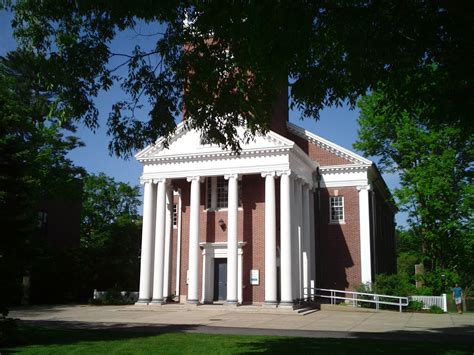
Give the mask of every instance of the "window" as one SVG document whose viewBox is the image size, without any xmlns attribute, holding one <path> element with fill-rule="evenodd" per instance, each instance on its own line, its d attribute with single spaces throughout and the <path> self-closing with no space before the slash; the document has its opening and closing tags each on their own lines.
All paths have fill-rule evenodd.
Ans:
<svg viewBox="0 0 474 355">
<path fill-rule="evenodd" d="M 334 196 L 330 197 L 330 222 L 333 223 L 339 223 L 344 222 L 344 200 L 342 196 Z"/>
<path fill-rule="evenodd" d="M 222 176 L 218 177 L 208 177 L 206 181 L 207 194 L 206 199 L 206 204 L 208 209 L 216 210 L 217 209 L 228 208 L 228 181 Z M 239 179 L 238 184 L 238 194 L 239 206 L 241 206 L 241 182 Z"/>
<path fill-rule="evenodd" d="M 178 217 L 177 212 L 177 204 L 173 204 L 172 220 L 172 224 L 174 228 L 177 228 L 177 222 L 178 218 L 176 217 Z"/>
</svg>

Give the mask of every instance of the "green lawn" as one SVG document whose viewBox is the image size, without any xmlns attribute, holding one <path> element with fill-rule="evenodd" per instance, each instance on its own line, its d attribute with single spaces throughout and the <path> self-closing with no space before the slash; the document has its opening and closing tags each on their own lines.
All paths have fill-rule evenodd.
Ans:
<svg viewBox="0 0 474 355">
<path fill-rule="evenodd" d="M 402 342 L 367 340 L 295 338 L 291 337 L 215 335 L 182 333 L 166 333 L 155 335 L 131 331 L 81 330 L 53 329 L 21 326 L 19 330 L 17 343 L 0 350 L 0 354 L 11 353 L 44 354 L 106 354 L 111 353 L 138 354 L 142 353 L 151 354 L 207 354 L 260 353 L 326 354 L 343 353 L 390 353 L 397 354 L 401 353 L 460 354 L 472 354 L 474 349 L 473 345 L 459 344 L 402 341 Z"/>
</svg>

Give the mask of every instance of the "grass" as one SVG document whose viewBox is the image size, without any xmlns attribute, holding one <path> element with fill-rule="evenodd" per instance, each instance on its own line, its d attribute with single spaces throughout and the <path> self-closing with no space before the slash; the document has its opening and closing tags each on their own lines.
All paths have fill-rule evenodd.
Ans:
<svg viewBox="0 0 474 355">
<path fill-rule="evenodd" d="M 100 354 L 106 353 L 141 354 L 221 354 L 254 353 L 291 353 L 296 354 L 317 353 L 327 354 L 380 353 L 391 353 L 395 354 L 406 353 L 455 354 L 472 354 L 474 349 L 473 345 L 434 342 L 396 341 L 388 341 L 361 339 L 324 339 L 264 336 L 215 335 L 173 332 L 160 334 L 140 333 L 135 331 L 113 330 L 74 330 L 21 326 L 18 330 L 16 343 L 0 350 L 1 354 L 9 353 L 30 354 Z"/>
</svg>

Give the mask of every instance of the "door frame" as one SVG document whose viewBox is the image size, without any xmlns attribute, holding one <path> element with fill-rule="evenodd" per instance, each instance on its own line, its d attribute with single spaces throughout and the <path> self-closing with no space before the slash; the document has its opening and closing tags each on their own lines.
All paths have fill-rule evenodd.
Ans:
<svg viewBox="0 0 474 355">
<path fill-rule="evenodd" d="M 218 265 L 222 265 L 225 264 L 225 267 L 226 273 L 224 277 L 225 281 L 225 287 L 226 289 L 227 281 L 227 258 L 214 258 L 214 268 L 213 297 L 213 301 L 216 302 L 226 301 L 227 290 L 225 290 L 224 295 L 225 293 L 225 297 L 221 299 L 219 299 L 221 289 L 219 288 L 219 284 L 220 280 L 215 279 L 221 275 Z"/>
<path fill-rule="evenodd" d="M 222 258 L 227 259 L 227 242 L 219 242 L 211 243 L 201 242 L 200 247 L 202 250 L 202 281 L 201 288 L 202 292 L 201 297 L 201 303 L 206 304 L 213 303 L 214 295 L 214 258 Z M 238 278 L 237 291 L 238 303 L 242 304 L 242 275 L 243 253 L 243 248 L 247 243 L 239 241 L 238 244 L 238 263 L 237 268 Z"/>
</svg>

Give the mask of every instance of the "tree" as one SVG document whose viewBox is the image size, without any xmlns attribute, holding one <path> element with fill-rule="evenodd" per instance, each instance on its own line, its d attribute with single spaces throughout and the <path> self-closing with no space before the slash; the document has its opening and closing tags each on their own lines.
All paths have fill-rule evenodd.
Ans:
<svg viewBox="0 0 474 355">
<path fill-rule="evenodd" d="M 127 100 L 114 104 L 107 126 L 112 139 L 109 148 L 115 155 L 128 156 L 135 150 L 174 130 L 176 117 L 185 110 L 188 126 L 202 129 L 204 136 L 208 141 L 238 150 L 241 140 L 237 137 L 236 126 L 244 121 L 250 135 L 264 132 L 269 128 L 272 106 L 278 95 L 290 85 L 291 106 L 300 109 L 305 116 L 317 118 L 321 107 L 347 102 L 353 106 L 359 97 L 383 82 L 386 90 L 399 107 L 430 106 L 433 110 L 424 112 L 426 122 L 452 123 L 472 132 L 471 117 L 474 107 L 474 69 L 470 62 L 474 52 L 473 2 L 467 1 L 410 2 L 353 0 L 298 2 L 288 0 L 276 2 L 248 1 L 225 6 L 218 2 L 166 1 L 155 2 L 137 1 L 127 3 L 59 0 L 43 1 L 19 0 L 10 7 L 15 12 L 14 29 L 22 45 L 33 49 L 49 63 L 46 77 L 51 86 L 68 105 L 69 116 L 93 128 L 98 124 L 98 115 L 93 99 L 100 90 L 108 90 L 116 80 L 128 96 Z M 131 53 L 114 52 L 112 42 L 122 30 L 133 29 L 139 36 L 141 24 L 154 25 L 157 31 L 146 34 L 155 44 L 149 50 L 138 44 Z M 152 106 L 147 120 L 136 117 L 136 109 L 147 100 Z M 119 71 L 127 66 L 126 74 Z"/>
<path fill-rule="evenodd" d="M 431 106 L 418 105 L 401 109 L 393 100 L 389 91 L 383 91 L 384 85 L 379 85 L 380 89 L 363 98 L 358 105 L 361 109 L 359 139 L 354 146 L 368 155 L 379 156 L 382 169 L 386 171 L 398 172 L 400 176 L 400 188 L 396 189 L 395 193 L 400 209 L 408 213 L 408 222 L 410 229 L 407 240 L 411 245 L 415 239 L 420 247 L 420 257 L 424 263 L 426 269 L 440 275 L 450 270 L 462 275 L 465 285 L 472 285 L 472 278 L 468 270 L 472 270 L 472 247 L 474 238 L 472 226 L 473 209 L 472 166 L 474 147 L 473 135 L 463 131 L 458 127 L 442 123 L 437 125 L 427 123 L 424 112 L 433 110 Z"/>
<path fill-rule="evenodd" d="M 105 289 L 112 288 L 119 288 L 127 290 L 134 290 L 137 286 L 139 271 L 139 254 L 141 231 L 141 219 L 137 210 L 141 204 L 140 195 L 138 186 L 131 186 L 125 183 L 116 181 L 102 173 L 98 175 L 89 174 L 84 180 L 83 205 L 80 254 L 83 259 L 81 273 L 85 291 L 89 293 L 95 288 Z"/>
<path fill-rule="evenodd" d="M 133 223 L 139 220 L 138 208 L 141 204 L 139 189 L 137 186 L 131 186 L 122 182 L 118 182 L 102 173 L 98 175 L 89 174 L 84 178 L 84 185 L 82 211 L 81 236 L 81 242 L 83 246 L 88 246 L 95 243 L 101 244 L 101 234 L 106 233 L 110 233 L 110 227 L 116 224 L 129 222 Z"/>
<path fill-rule="evenodd" d="M 21 293 L 21 278 L 29 270 L 38 242 L 35 237 L 37 233 L 39 201 L 45 196 L 53 196 L 60 193 L 63 186 L 81 174 L 82 170 L 74 166 L 66 156 L 68 152 L 81 144 L 75 137 L 64 135 L 74 128 L 61 124 L 61 120 L 51 108 L 51 103 L 55 98 L 48 93 L 47 89 L 37 76 L 37 69 L 42 63 L 29 53 L 20 51 L 11 53 L 5 58 L 0 58 L 0 222 L 2 228 L 2 236 L 0 240 L 0 273 L 3 287 L 9 291 L 0 294 L 0 305 L 19 301 Z"/>
</svg>

